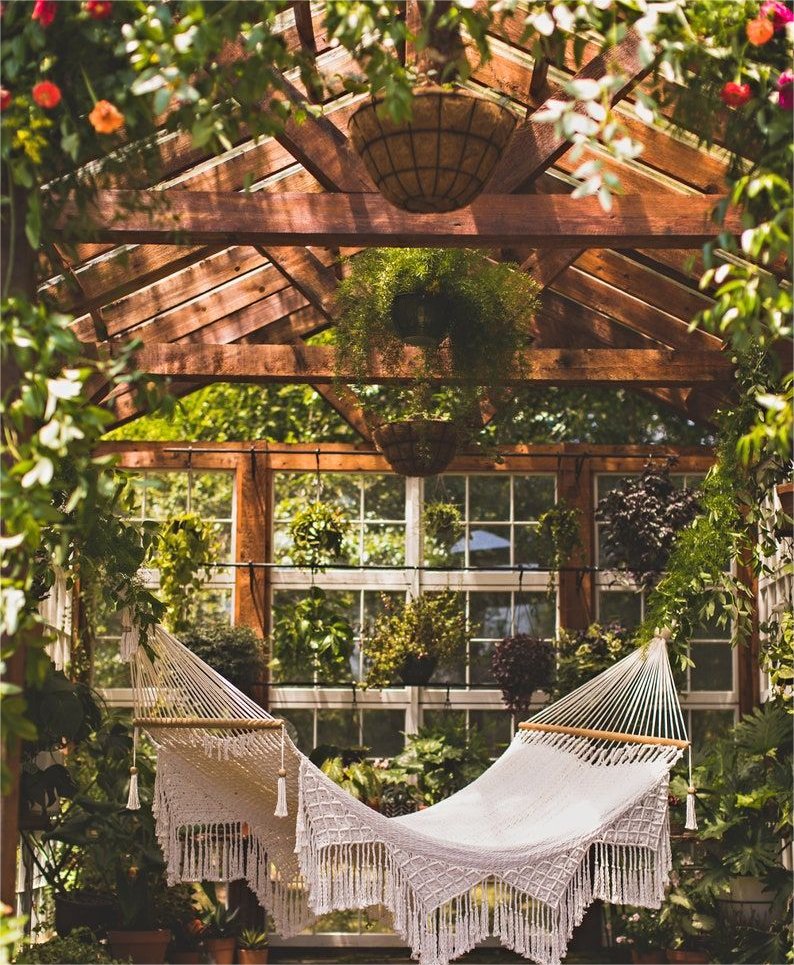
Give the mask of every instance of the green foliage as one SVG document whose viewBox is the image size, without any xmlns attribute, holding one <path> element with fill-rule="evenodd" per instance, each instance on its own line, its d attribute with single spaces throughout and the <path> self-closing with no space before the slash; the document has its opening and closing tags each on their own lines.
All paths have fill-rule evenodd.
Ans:
<svg viewBox="0 0 794 965">
<path fill-rule="evenodd" d="M 464 528 L 463 517 L 460 509 L 456 504 L 438 501 L 425 502 L 422 517 L 426 535 L 432 539 L 437 540 L 445 544 L 453 541 L 462 535 Z"/>
<path fill-rule="evenodd" d="M 770 686 L 776 700 L 786 707 L 789 714 L 794 714 L 794 613 L 787 608 L 780 616 L 767 622 L 761 627 L 762 639 L 760 658 L 761 669 L 769 675 Z"/>
<path fill-rule="evenodd" d="M 240 909 L 236 908 L 232 910 L 222 901 L 218 898 L 215 884 L 211 882 L 202 882 L 199 901 L 203 908 L 200 918 L 204 928 L 203 937 L 208 938 L 226 938 L 233 937 L 236 933 L 236 923 Z"/>
<path fill-rule="evenodd" d="M 368 687 L 386 687 L 394 683 L 408 657 L 434 658 L 444 665 L 451 664 L 465 653 L 466 645 L 473 632 L 467 621 L 460 596 L 453 592 L 425 593 L 403 604 L 397 604 L 389 597 L 383 596 L 384 612 L 377 616 L 372 627 L 367 629 L 363 643 L 370 665 L 366 681 Z"/>
<path fill-rule="evenodd" d="M 244 692 L 250 692 L 251 686 L 264 678 L 266 666 L 265 648 L 263 642 L 248 626 L 230 626 L 226 621 L 202 622 L 184 626 L 180 639 L 187 647 L 235 686 Z"/>
<path fill-rule="evenodd" d="M 213 526 L 196 513 L 186 513 L 171 518 L 161 525 L 152 563 L 159 571 L 160 581 L 160 594 L 166 607 L 166 624 L 175 633 L 180 633 L 186 629 L 191 621 L 195 607 L 196 594 L 211 575 L 213 566 L 218 556 L 217 535 Z"/>
<path fill-rule="evenodd" d="M 307 567 L 314 572 L 339 559 L 348 529 L 340 509 L 318 499 L 307 504 L 301 500 L 289 523 L 289 534 L 293 544 L 289 554 L 296 565 Z"/>
<path fill-rule="evenodd" d="M 0 964 L 5 965 L 11 961 L 14 950 L 24 938 L 24 927 L 27 920 L 26 916 L 12 915 L 9 906 L 3 905 L 0 909 Z"/>
<path fill-rule="evenodd" d="M 238 939 L 238 944 L 240 948 L 253 950 L 265 948 L 269 945 L 269 937 L 267 932 L 254 929 L 247 928 L 242 930 Z"/>
<path fill-rule="evenodd" d="M 604 523 L 603 533 L 606 552 L 611 566 L 628 570 L 643 588 L 650 588 L 658 581 L 666 565 L 678 533 L 692 522 L 698 511 L 698 495 L 695 490 L 676 485 L 670 474 L 671 462 L 659 467 L 648 462 L 639 476 L 626 478 L 620 487 L 609 492 L 598 504 L 597 518 Z"/>
<path fill-rule="evenodd" d="M 78 928 L 71 932 L 68 937 L 62 938 L 57 937 L 42 943 L 30 944 L 15 958 L 15 962 L 23 965 L 60 965 L 71 962 L 86 965 L 111 965 L 122 960 L 112 958 L 105 944 L 101 944 L 89 928 Z"/>
<path fill-rule="evenodd" d="M 539 515 L 537 533 L 539 554 L 545 565 L 550 571 L 548 585 L 548 592 L 551 597 L 554 592 L 554 573 L 569 562 L 574 551 L 581 543 L 581 514 L 578 508 L 569 506 L 564 501 L 560 501 Z"/>
<path fill-rule="evenodd" d="M 417 381 L 413 388 L 395 393 L 377 393 L 372 399 L 365 393 L 361 400 L 378 421 L 413 416 L 417 408 L 430 417 L 441 417 L 450 410 L 457 419 L 468 418 L 484 388 L 492 392 L 502 385 L 505 373 L 513 367 L 516 354 L 531 343 L 531 320 L 538 306 L 537 285 L 514 265 L 490 262 L 482 252 L 459 249 L 370 249 L 352 259 L 350 275 L 340 283 L 337 295 L 336 358 L 338 367 L 362 376 L 367 370 L 371 351 L 379 351 L 387 368 L 395 368 L 405 348 L 391 321 L 394 296 L 416 292 L 442 296 L 449 301 L 450 332 L 438 348 L 420 348 L 412 374 Z M 447 359 L 453 373 L 467 381 L 437 398 L 426 381 L 426 374 L 442 362 Z"/>
<path fill-rule="evenodd" d="M 373 808 L 378 809 L 382 792 L 381 778 L 377 769 L 368 761 L 364 759 L 351 761 L 346 764 L 342 756 L 327 758 L 321 765 L 321 770 L 333 781 L 354 797 Z"/>
<path fill-rule="evenodd" d="M 557 651 L 557 668 L 552 695 L 553 699 L 559 699 L 610 667 L 616 662 L 632 652 L 634 645 L 626 631 L 616 623 L 604 627 L 594 622 L 585 630 L 560 630 L 556 643 Z"/>
<path fill-rule="evenodd" d="M 462 728 L 449 725 L 421 728 L 416 735 L 408 735 L 405 749 L 393 759 L 383 778 L 390 782 L 406 783 L 415 778 L 418 793 L 425 804 L 432 805 L 456 792 L 476 779 L 489 765 L 490 761 L 486 745 L 476 730 L 467 732 Z"/>
<path fill-rule="evenodd" d="M 312 586 L 305 597 L 284 611 L 274 625 L 272 638 L 274 657 L 270 665 L 282 681 L 306 682 L 315 678 L 324 683 L 348 682 L 351 678 L 351 659 L 354 647 L 354 634 L 341 609 L 320 587 Z"/>
</svg>

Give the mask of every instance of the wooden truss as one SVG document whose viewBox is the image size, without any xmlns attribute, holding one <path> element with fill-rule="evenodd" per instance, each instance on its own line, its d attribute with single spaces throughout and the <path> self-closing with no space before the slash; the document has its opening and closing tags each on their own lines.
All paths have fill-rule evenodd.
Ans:
<svg viewBox="0 0 794 965">
<path fill-rule="evenodd" d="M 604 384 L 631 387 L 705 423 L 730 394 L 732 367 L 720 339 L 688 326 L 692 316 L 710 304 L 709 293 L 698 290 L 699 247 L 716 232 L 710 212 L 726 189 L 724 159 L 669 129 L 643 126 L 632 109 L 632 93 L 646 74 L 633 32 L 603 55 L 596 51 L 577 76 L 592 78 L 619 67 L 626 81 L 614 97 L 633 136 L 645 143 L 645 153 L 629 164 L 603 158 L 605 167 L 619 175 L 625 193 L 606 214 L 590 199 L 571 199 L 574 162 L 552 126 L 534 121 L 532 114 L 560 92 L 561 75 L 532 60 L 517 20 L 501 27 L 492 62 L 473 73 L 470 86 L 504 96 L 526 113 L 484 196 L 467 209 L 441 216 L 415 216 L 396 210 L 380 198 L 345 135 L 347 122 L 361 99 L 339 93 L 328 98 L 323 115 L 287 125 L 277 137 L 238 144 L 219 158 L 205 156 L 180 135 L 163 141 L 165 180 L 134 196 L 122 190 L 101 191 L 92 214 L 98 234 L 69 255 L 60 247 L 64 273 L 43 285 L 46 294 L 76 315 L 75 334 L 105 354 L 133 336 L 144 343 L 138 361 L 147 372 L 170 377 L 178 395 L 213 380 L 309 382 L 366 439 L 369 431 L 353 394 L 334 386 L 328 350 L 305 345 L 306 338 L 333 324 L 335 288 L 344 269 L 342 259 L 369 245 L 484 246 L 493 257 L 517 261 L 542 287 L 541 307 L 534 322 L 534 345 L 518 378 L 544 384 Z M 295 22 L 285 27 L 285 42 L 311 51 L 328 76 L 351 68 L 349 54 L 329 44 L 321 16 L 312 17 L 309 4 L 295 3 Z M 120 421 L 138 415 L 132 395 L 122 389 L 111 400 Z M 406 372 L 385 372 L 374 358 L 369 381 L 400 381 Z M 107 399 L 107 387 L 99 382 L 91 386 L 92 398 Z M 739 215 L 730 213 L 726 230 L 740 231 Z M 303 91 L 288 87 L 288 97 L 303 100 Z M 577 75 L 575 64 L 566 64 L 565 76 Z"/>
</svg>

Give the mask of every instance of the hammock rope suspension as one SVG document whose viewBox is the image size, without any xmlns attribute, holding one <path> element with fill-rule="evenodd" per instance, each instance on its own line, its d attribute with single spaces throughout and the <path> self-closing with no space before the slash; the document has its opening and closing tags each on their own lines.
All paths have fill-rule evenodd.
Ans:
<svg viewBox="0 0 794 965">
<path fill-rule="evenodd" d="M 145 728 L 157 746 L 157 769 L 153 800 L 158 838 L 166 859 L 169 882 L 246 879 L 284 936 L 298 933 L 319 914 L 384 905 L 421 965 L 445 965 L 493 933 L 508 947 L 540 965 L 558 965 L 573 931 L 594 899 L 659 908 L 671 868 L 668 805 L 669 771 L 688 747 L 687 733 L 662 635 L 523 723 L 505 753 L 472 784 L 440 803 L 415 814 L 389 819 L 348 795 L 308 760 L 289 739 L 284 720 L 273 718 L 159 626 L 129 655 L 135 700 L 135 726 Z M 694 820 L 692 778 L 686 813 Z"/>
</svg>

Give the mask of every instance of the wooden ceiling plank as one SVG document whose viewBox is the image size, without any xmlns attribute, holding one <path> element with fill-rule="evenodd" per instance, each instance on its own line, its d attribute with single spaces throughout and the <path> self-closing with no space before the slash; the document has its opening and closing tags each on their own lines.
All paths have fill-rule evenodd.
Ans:
<svg viewBox="0 0 794 965">
<path fill-rule="evenodd" d="M 89 213 L 99 235 L 125 242 L 152 244 L 230 244 L 351 246 L 466 246 L 597 247 L 694 248 L 713 238 L 718 230 L 711 217 L 719 196 L 679 197 L 671 194 L 616 197 L 611 212 L 603 212 L 596 198 L 575 199 L 565 195 L 488 196 L 477 199 L 470 207 L 431 217 L 397 210 L 378 194 L 245 194 L 204 192 L 135 192 L 99 191 Z M 739 212 L 730 210 L 721 229 L 738 233 L 743 229 Z M 68 205 L 61 216 L 61 226 L 72 215 Z"/>
<path fill-rule="evenodd" d="M 369 371 L 363 378 L 360 373 L 336 369 L 333 349 L 325 346 L 287 345 L 178 345 L 166 344 L 146 344 L 138 351 L 138 364 L 144 372 L 181 381 L 223 381 L 333 384 L 337 380 L 378 384 L 402 384 L 413 379 L 418 355 L 408 348 L 404 352 L 403 359 L 394 365 L 385 365 L 379 356 L 373 355 Z M 716 352 L 633 349 L 536 349 L 528 352 L 514 371 L 505 373 L 505 384 L 588 385 L 690 386 L 695 385 L 724 384 L 732 378 L 733 368 L 729 360 Z M 433 382 L 454 384 L 456 378 L 448 366 L 441 366 L 429 374 Z"/>
</svg>

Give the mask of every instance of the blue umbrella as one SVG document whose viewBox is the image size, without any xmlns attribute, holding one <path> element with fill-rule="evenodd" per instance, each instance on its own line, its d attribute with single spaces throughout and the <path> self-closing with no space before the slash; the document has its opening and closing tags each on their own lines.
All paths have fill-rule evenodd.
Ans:
<svg viewBox="0 0 794 965">
<path fill-rule="evenodd" d="M 471 531 L 468 541 L 469 551 L 477 551 L 509 548 L 511 544 L 509 540 L 488 531 L 479 529 Z M 464 553 L 466 546 L 466 539 L 462 538 L 455 543 L 451 548 L 450 552 L 457 553 Z"/>
</svg>

